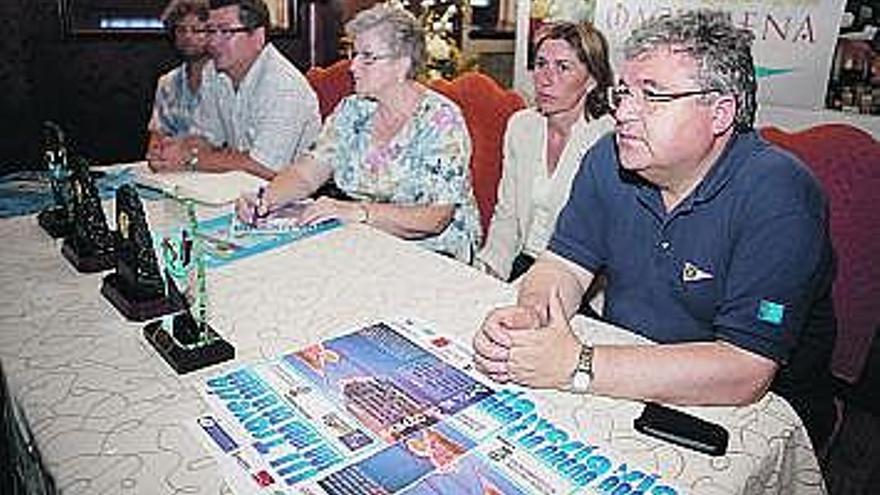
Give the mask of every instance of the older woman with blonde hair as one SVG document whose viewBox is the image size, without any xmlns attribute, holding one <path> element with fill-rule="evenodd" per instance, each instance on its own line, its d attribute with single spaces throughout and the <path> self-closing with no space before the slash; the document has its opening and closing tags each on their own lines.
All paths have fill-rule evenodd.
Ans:
<svg viewBox="0 0 880 495">
<path fill-rule="evenodd" d="M 480 231 L 469 171 L 471 148 L 469 136 L 460 110 L 454 103 L 415 80 L 425 61 L 425 33 L 414 16 L 401 8 L 380 4 L 360 13 L 346 24 L 346 31 L 353 39 L 353 47 L 349 54 L 356 93 L 344 99 L 325 122 L 315 147 L 279 174 L 260 195 L 245 195 L 238 201 L 238 217 L 250 222 L 287 202 L 306 198 L 332 178 L 338 188 L 353 199 L 346 201 L 322 197 L 306 208 L 301 218 L 304 224 L 335 218 L 347 222 L 365 223 L 405 239 L 410 239 L 427 248 L 470 263 L 479 240 Z"/>
<path fill-rule="evenodd" d="M 504 161 L 497 202 L 485 245 L 478 255 L 478 263 L 489 273 L 503 280 L 513 280 L 526 271 L 537 256 L 546 249 L 558 215 L 568 198 L 572 181 L 585 153 L 599 137 L 613 129 L 613 120 L 608 114 L 607 89 L 613 82 L 606 41 L 601 33 L 588 23 L 557 22 L 544 26 L 537 36 L 535 63 L 533 77 L 536 105 L 511 115 L 504 137 Z"/>
</svg>

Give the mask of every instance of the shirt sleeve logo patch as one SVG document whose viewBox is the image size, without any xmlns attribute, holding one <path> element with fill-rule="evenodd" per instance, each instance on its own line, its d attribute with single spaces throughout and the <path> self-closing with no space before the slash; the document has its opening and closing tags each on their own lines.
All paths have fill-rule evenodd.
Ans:
<svg viewBox="0 0 880 495">
<path fill-rule="evenodd" d="M 681 276 L 683 282 L 696 282 L 704 280 L 709 280 L 714 278 L 713 274 L 710 273 L 701 269 L 692 263 L 686 261 L 683 266 Z"/>
<path fill-rule="evenodd" d="M 759 303 L 757 314 L 758 320 L 775 325 L 780 325 L 783 321 L 785 305 L 762 299 Z"/>
</svg>

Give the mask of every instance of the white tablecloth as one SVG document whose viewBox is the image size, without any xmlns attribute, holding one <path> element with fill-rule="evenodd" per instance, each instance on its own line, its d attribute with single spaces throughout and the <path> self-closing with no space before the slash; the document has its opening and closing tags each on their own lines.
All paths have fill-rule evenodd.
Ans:
<svg viewBox="0 0 880 495">
<path fill-rule="evenodd" d="M 34 443 L 61 491 L 66 494 L 158 494 L 173 493 L 212 494 L 228 492 L 214 461 L 191 435 L 186 425 L 207 408 L 194 389 L 199 377 L 217 372 L 217 368 L 178 377 L 141 337 L 142 324 L 126 322 L 99 294 L 102 275 L 78 275 L 60 254 L 60 242 L 52 240 L 39 229 L 33 216 L 0 221 L 0 278 L 4 288 L 0 298 L 0 357 L 12 393 L 34 435 Z M 351 225 L 210 271 L 209 282 L 214 327 L 236 346 L 237 362 L 274 357 L 301 346 L 385 318 L 412 317 L 431 322 L 442 332 L 468 341 L 490 307 L 515 300 L 515 289 L 451 260 L 363 226 Z M 787 403 L 772 393 L 753 406 L 737 408 L 689 408 L 701 417 L 721 423 L 731 432 L 728 454 L 715 458 L 683 449 L 636 433 L 631 424 L 642 408 L 639 403 L 547 391 L 535 393 L 547 415 L 556 419 L 559 425 L 604 445 L 636 465 L 662 473 L 664 480 L 691 494 L 825 493 L 820 472 L 803 425 Z M 595 342 L 626 342 L 630 335 L 603 323 L 577 318 L 574 326 Z M 153 221 L 163 215 L 160 204 L 150 204 Z"/>
</svg>

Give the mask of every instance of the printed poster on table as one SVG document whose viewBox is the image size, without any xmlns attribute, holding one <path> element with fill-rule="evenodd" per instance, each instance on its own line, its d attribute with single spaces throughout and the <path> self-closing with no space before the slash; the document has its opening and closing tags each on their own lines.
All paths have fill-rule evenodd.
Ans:
<svg viewBox="0 0 880 495">
<path fill-rule="evenodd" d="M 233 214 L 228 213 L 197 222 L 198 237 L 204 247 L 205 263 L 208 268 L 216 268 L 238 260 L 258 254 L 340 227 L 342 224 L 339 220 L 331 219 L 309 225 L 299 226 L 291 223 L 270 225 L 266 228 L 245 227 Z M 157 252 L 162 252 L 162 244 L 166 242 L 182 251 L 183 243 L 182 234 L 183 226 L 157 233 L 154 240 Z"/>
<path fill-rule="evenodd" d="M 471 372 L 471 358 L 466 348 L 433 332 L 427 325 L 406 320 L 392 323 L 380 322 L 266 362 L 237 367 L 203 380 L 200 389 L 212 409 L 193 423 L 199 437 L 216 458 L 234 493 L 332 495 L 353 494 L 551 494 L 636 492 L 663 495 L 682 493 L 664 483 L 659 474 L 640 470 L 603 447 L 569 433 L 541 415 L 539 406 L 522 390 L 492 388 Z"/>
<path fill-rule="evenodd" d="M 729 11 L 735 24 L 750 29 L 754 34 L 753 54 L 758 78 L 758 100 L 763 103 L 812 109 L 823 109 L 832 59 L 839 32 L 839 26 L 844 7 L 844 0 L 772 0 L 766 1 L 744 0 L 597 0 L 594 15 L 594 23 L 605 34 L 612 49 L 615 71 L 619 70 L 623 42 L 633 28 L 648 19 L 665 13 L 694 8 L 708 8 Z"/>
</svg>

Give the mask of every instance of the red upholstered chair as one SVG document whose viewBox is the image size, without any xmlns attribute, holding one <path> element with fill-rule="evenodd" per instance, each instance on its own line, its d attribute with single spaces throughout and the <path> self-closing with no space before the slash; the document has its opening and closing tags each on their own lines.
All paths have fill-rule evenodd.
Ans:
<svg viewBox="0 0 880 495">
<path fill-rule="evenodd" d="M 439 80 L 431 82 L 431 87 L 456 102 L 462 110 L 472 141 L 471 171 L 474 191 L 480 215 L 481 226 L 485 236 L 494 211 L 502 167 L 502 149 L 503 137 L 508 119 L 516 111 L 525 107 L 525 101 L 514 91 L 505 89 L 490 77 L 478 72 L 468 72 L 451 81 Z"/>
<path fill-rule="evenodd" d="M 343 59 L 326 68 L 312 67 L 306 72 L 306 77 L 310 84 L 317 94 L 319 101 L 320 112 L 322 120 L 326 118 L 343 98 L 354 91 L 354 83 L 349 72 L 350 60 Z"/>
<path fill-rule="evenodd" d="M 792 152 L 803 160 L 822 184 L 830 202 L 830 221 L 832 241 L 837 258 L 837 271 L 833 289 L 833 296 L 838 326 L 838 334 L 832 361 L 832 370 L 836 376 L 849 382 L 854 382 L 859 378 L 875 333 L 880 326 L 880 204 L 880 144 L 870 135 L 854 127 L 843 124 L 824 124 L 799 132 L 789 133 L 776 128 L 764 128 L 761 132 L 765 138 Z"/>
</svg>

